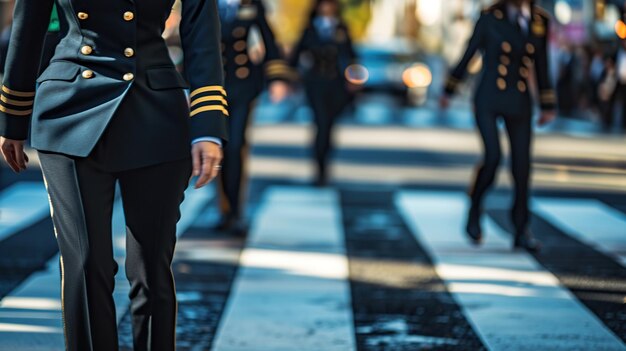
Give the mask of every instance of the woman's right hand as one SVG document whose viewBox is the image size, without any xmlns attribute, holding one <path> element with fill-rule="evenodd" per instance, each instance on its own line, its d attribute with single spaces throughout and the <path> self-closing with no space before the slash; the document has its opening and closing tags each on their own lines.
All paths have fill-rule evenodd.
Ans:
<svg viewBox="0 0 626 351">
<path fill-rule="evenodd" d="M 26 170 L 26 166 L 29 161 L 28 157 L 24 151 L 24 141 L 20 140 L 13 140 L 0 137 L 0 150 L 5 160 L 10 167 L 14 172 L 19 173 L 24 170 Z"/>
</svg>

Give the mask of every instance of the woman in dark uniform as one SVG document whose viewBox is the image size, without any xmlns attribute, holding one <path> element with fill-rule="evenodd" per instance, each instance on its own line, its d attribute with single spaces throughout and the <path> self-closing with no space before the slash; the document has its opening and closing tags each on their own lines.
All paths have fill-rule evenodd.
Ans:
<svg viewBox="0 0 626 351">
<path fill-rule="evenodd" d="M 61 287 L 65 341 L 69 351 L 113 351 L 118 349 L 117 325 L 112 295 L 117 267 L 112 248 L 111 221 L 116 181 L 120 183 L 127 229 L 126 273 L 130 283 L 131 309 L 135 350 L 175 350 L 176 299 L 171 265 L 176 239 L 176 224 L 180 216 L 179 206 L 191 174 L 199 176 L 196 187 L 201 187 L 217 176 L 221 159 L 220 144 L 227 138 L 225 93 L 223 84 L 217 0 L 182 0 L 181 32 L 188 82 L 176 72 L 161 34 L 172 8 L 174 0 L 131 0 L 104 2 L 100 0 L 66 1 L 40 0 L 17 0 L 0 105 L 0 142 L 3 156 L 15 172 L 24 170 L 28 161 L 23 150 L 24 141 L 30 133 L 31 144 L 38 151 L 49 194 L 53 221 L 60 251 Z M 47 68 L 37 77 L 44 39 L 54 3 L 58 10 L 61 39 Z M 184 91 L 189 85 L 191 89 L 191 109 Z"/>
<path fill-rule="evenodd" d="M 246 228 L 241 218 L 243 212 L 242 197 L 245 187 L 245 166 L 247 155 L 247 129 L 257 98 L 267 83 L 271 100 L 278 103 L 286 96 L 288 89 L 287 82 L 293 74 L 290 68 L 284 60 L 276 44 L 275 38 L 266 17 L 265 7 L 261 0 L 219 0 L 222 29 L 222 44 L 225 75 L 225 88 L 230 92 L 229 101 L 230 109 L 229 142 L 225 149 L 225 158 L 221 178 L 221 204 L 222 218 L 216 229 L 221 230 L 232 230 L 237 234 L 245 234 Z M 260 34 L 265 53 L 262 65 L 255 64 L 249 54 L 248 42 L 255 29 Z"/>
<path fill-rule="evenodd" d="M 336 120 L 351 100 L 351 87 L 346 79 L 344 71 L 355 61 L 356 57 L 347 28 L 340 18 L 340 6 L 336 0 L 319 0 L 313 11 L 309 22 L 293 54 L 291 65 L 296 66 L 300 63 L 308 64 L 303 77 L 307 98 L 312 109 L 317 130 L 314 149 L 318 172 L 316 185 L 322 186 L 327 183 L 327 168 L 328 158 L 332 148 L 332 131 Z"/>
<path fill-rule="evenodd" d="M 468 216 L 467 233 L 474 243 L 481 244 L 483 236 L 480 220 L 484 195 L 493 183 L 501 157 L 497 120 L 504 120 L 511 147 L 511 169 L 515 185 L 515 199 L 511 214 L 515 230 L 514 247 L 537 251 L 541 247 L 528 230 L 529 212 L 528 204 L 533 110 L 529 84 L 534 69 L 541 107 L 540 126 L 554 120 L 556 97 L 549 77 L 547 36 L 549 28 L 549 18 L 546 12 L 528 0 L 502 0 L 482 12 L 464 55 L 457 67 L 450 74 L 441 103 L 443 107 L 447 107 L 449 97 L 455 92 L 458 83 L 466 76 L 468 64 L 479 50 L 483 56 L 483 71 L 476 90 L 474 104 L 477 125 L 484 144 L 484 159 L 479 169 L 471 193 L 471 204 Z"/>
</svg>

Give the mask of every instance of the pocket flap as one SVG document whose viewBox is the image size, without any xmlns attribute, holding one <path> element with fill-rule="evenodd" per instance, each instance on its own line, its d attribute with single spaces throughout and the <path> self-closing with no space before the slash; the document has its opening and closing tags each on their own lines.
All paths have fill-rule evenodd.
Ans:
<svg viewBox="0 0 626 351">
<path fill-rule="evenodd" d="M 40 83 L 49 80 L 71 81 L 75 79 L 81 69 L 79 65 L 71 62 L 57 61 L 53 61 L 49 65 L 39 77 L 36 82 Z"/>
<path fill-rule="evenodd" d="M 151 68 L 147 70 L 147 76 L 148 84 L 151 88 L 155 90 L 178 89 L 185 89 L 189 87 L 182 77 L 174 67 L 161 67 L 159 68 Z"/>
</svg>

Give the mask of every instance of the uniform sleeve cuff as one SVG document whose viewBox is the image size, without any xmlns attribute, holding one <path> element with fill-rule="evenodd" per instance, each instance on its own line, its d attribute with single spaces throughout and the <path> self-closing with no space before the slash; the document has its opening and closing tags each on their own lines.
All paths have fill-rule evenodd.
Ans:
<svg viewBox="0 0 626 351">
<path fill-rule="evenodd" d="M 541 108 L 544 110 L 551 110 L 556 108 L 557 98 L 556 92 L 553 90 L 542 90 L 539 97 Z"/>
<path fill-rule="evenodd" d="M 211 142 L 216 144 L 221 148 L 223 145 L 223 143 L 221 139 L 214 137 L 198 137 L 200 138 L 195 138 L 192 142 L 192 144 L 200 143 L 201 142 Z"/>
<path fill-rule="evenodd" d="M 288 65 L 286 61 L 282 60 L 271 60 L 266 63 L 264 67 L 265 74 L 268 80 L 276 80 L 293 81 L 297 80 L 297 74 L 293 68 Z"/>
<path fill-rule="evenodd" d="M 449 76 L 445 84 L 445 87 L 444 92 L 448 95 L 453 95 L 456 91 L 459 83 L 458 79 L 452 76 Z"/>
</svg>

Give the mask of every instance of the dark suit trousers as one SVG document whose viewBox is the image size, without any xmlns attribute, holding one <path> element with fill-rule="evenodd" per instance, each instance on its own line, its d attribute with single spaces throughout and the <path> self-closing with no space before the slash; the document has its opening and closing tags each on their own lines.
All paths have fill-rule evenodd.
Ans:
<svg viewBox="0 0 626 351">
<path fill-rule="evenodd" d="M 314 151 L 316 161 L 318 169 L 318 176 L 320 180 L 325 180 L 327 176 L 328 163 L 330 155 L 333 149 L 332 137 L 333 129 L 340 114 L 342 113 L 348 102 L 348 95 L 345 89 L 345 84 L 341 79 L 323 80 L 324 79 L 314 80 L 311 79 L 305 82 L 306 94 L 311 108 L 313 112 L 314 121 L 317 130 L 315 138 Z"/>
<path fill-rule="evenodd" d="M 223 215 L 228 218 L 238 218 L 244 213 L 243 205 L 244 199 L 242 195 L 246 188 L 246 166 L 248 155 L 248 149 L 247 132 L 251 116 L 262 88 L 262 79 L 256 70 L 250 77 L 243 79 L 232 77 L 226 80 L 225 88 L 230 93 L 228 98 L 230 117 L 229 115 L 228 142 L 224 148 L 224 158 L 220 175 L 221 188 L 221 210 Z"/>
<path fill-rule="evenodd" d="M 175 350 L 176 297 L 171 265 L 176 239 L 176 224 L 180 217 L 179 206 L 182 201 L 191 171 L 191 161 L 187 159 L 121 172 L 106 172 L 92 158 L 78 158 L 57 154 L 40 152 L 40 161 L 50 197 L 53 221 L 61 255 L 63 315 L 67 351 L 114 351 L 118 349 L 117 327 L 113 297 L 114 277 L 118 268 L 113 256 L 111 224 L 116 181 L 120 184 L 127 229 L 127 242 L 126 273 L 131 285 L 130 296 L 135 350 L 171 351 Z"/>
<path fill-rule="evenodd" d="M 529 217 L 529 182 L 531 165 L 530 160 L 532 133 L 532 119 L 530 115 L 522 116 L 505 116 L 489 111 L 485 111 L 478 108 L 476 114 L 476 121 L 484 146 L 484 159 L 478 169 L 473 187 L 470 192 L 473 209 L 480 211 L 485 194 L 494 182 L 501 159 L 501 148 L 498 127 L 498 120 L 501 116 L 504 121 L 511 149 L 511 170 L 515 186 L 515 197 L 511 217 L 517 233 L 523 233 L 527 228 Z"/>
</svg>

